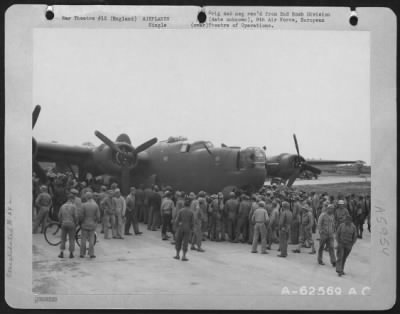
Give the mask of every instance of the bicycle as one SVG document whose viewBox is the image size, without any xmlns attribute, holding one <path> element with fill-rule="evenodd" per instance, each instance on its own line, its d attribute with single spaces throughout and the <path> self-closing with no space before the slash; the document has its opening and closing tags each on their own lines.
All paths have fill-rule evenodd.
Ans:
<svg viewBox="0 0 400 314">
<path fill-rule="evenodd" d="M 58 221 L 53 221 L 49 223 L 45 226 L 44 232 L 44 236 L 47 243 L 53 246 L 57 246 L 61 244 L 61 225 Z M 75 240 L 78 246 L 80 247 L 81 237 L 81 227 L 77 224 L 75 236 Z M 97 241 L 97 233 L 95 232 L 94 236 L 95 242 L 94 240 L 94 245 L 96 245 Z"/>
</svg>

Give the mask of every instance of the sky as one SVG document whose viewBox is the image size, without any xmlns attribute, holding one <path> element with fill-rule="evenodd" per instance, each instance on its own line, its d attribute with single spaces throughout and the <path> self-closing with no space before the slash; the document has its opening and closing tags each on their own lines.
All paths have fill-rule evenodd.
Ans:
<svg viewBox="0 0 400 314">
<path fill-rule="evenodd" d="M 38 103 L 43 108 L 33 134 L 38 141 L 55 141 L 66 144 L 79 145 L 88 141 L 96 145 L 102 143 L 93 135 L 96 129 L 114 140 L 121 133 L 127 133 L 135 147 L 154 136 L 161 140 L 180 135 L 193 140 L 211 140 L 217 147 L 222 143 L 233 146 L 267 146 L 267 156 L 285 152 L 296 153 L 292 133 L 297 135 L 301 154 L 306 158 L 327 159 L 362 160 L 370 165 L 370 45 L 368 32 L 335 31 L 233 30 L 198 29 L 194 30 L 76 29 L 34 29 L 34 80 L 32 109 Z"/>
</svg>

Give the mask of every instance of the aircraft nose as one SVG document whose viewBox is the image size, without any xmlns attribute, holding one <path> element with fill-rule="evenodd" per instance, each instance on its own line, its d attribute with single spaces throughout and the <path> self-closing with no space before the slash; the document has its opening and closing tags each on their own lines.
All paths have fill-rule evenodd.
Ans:
<svg viewBox="0 0 400 314">
<path fill-rule="evenodd" d="M 255 147 L 250 147 L 241 151 L 241 155 L 243 162 L 245 168 L 265 168 L 266 161 L 266 157 L 264 152 L 261 148 Z"/>
</svg>

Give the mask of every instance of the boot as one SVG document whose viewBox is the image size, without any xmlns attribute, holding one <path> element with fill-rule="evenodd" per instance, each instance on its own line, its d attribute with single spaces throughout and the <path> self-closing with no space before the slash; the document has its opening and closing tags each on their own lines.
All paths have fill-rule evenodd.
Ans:
<svg viewBox="0 0 400 314">
<path fill-rule="evenodd" d="M 63 252 L 61 251 L 59 255 L 58 256 L 59 258 L 63 258 L 64 256 Z"/>
<path fill-rule="evenodd" d="M 316 251 L 314 245 L 312 245 L 312 251 L 308 254 L 316 254 Z"/>
</svg>

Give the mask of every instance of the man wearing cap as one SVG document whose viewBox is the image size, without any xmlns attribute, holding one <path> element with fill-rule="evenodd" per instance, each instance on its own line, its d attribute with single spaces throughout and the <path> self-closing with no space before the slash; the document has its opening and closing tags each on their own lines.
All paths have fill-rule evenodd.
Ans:
<svg viewBox="0 0 400 314">
<path fill-rule="evenodd" d="M 320 236 L 320 240 L 318 252 L 318 262 L 320 265 L 324 265 L 323 258 L 323 252 L 325 245 L 328 249 L 332 266 L 336 266 L 336 259 L 334 251 L 334 215 L 333 217 L 334 205 L 332 204 L 328 204 L 324 212 L 322 212 L 318 220 L 318 229 Z"/>
<path fill-rule="evenodd" d="M 239 203 L 234 192 L 230 192 L 229 196 L 230 198 L 225 204 L 225 208 L 224 210 L 226 214 L 227 220 L 227 229 L 228 237 L 229 241 L 233 242 L 235 235 L 235 230 L 237 219 L 237 215 L 239 207 Z"/>
<path fill-rule="evenodd" d="M 211 240 L 219 242 L 224 236 L 222 222 L 223 224 L 223 208 L 224 210 L 223 194 L 220 192 L 216 195 L 212 197 L 213 199 L 211 203 L 211 236 Z"/>
<path fill-rule="evenodd" d="M 370 195 L 367 194 L 365 197 L 364 206 L 364 212 L 366 213 L 367 217 L 366 216 L 367 220 L 368 231 L 371 232 L 371 206 Z"/>
<path fill-rule="evenodd" d="M 339 276 L 345 275 L 344 270 L 345 263 L 357 239 L 357 232 L 356 228 L 353 223 L 350 215 L 345 215 L 344 222 L 340 224 L 336 232 L 338 245 L 337 246 L 337 256 L 336 271 Z"/>
<path fill-rule="evenodd" d="M 175 206 L 171 198 L 172 197 L 171 193 L 172 192 L 166 191 L 164 195 L 164 197 L 161 204 L 161 210 L 162 220 L 161 218 L 162 224 L 162 231 L 161 229 L 162 240 L 168 240 L 167 231 L 170 231 L 172 234 L 172 227 L 171 223 L 172 217 L 172 213 L 174 210 Z"/>
<path fill-rule="evenodd" d="M 58 215 L 58 220 L 61 225 L 61 236 L 60 253 L 58 257 L 63 258 L 64 256 L 65 245 L 67 236 L 68 234 L 69 244 L 69 253 L 70 251 L 69 259 L 74 257 L 73 253 L 75 248 L 75 231 L 76 233 L 75 227 L 78 219 L 77 214 L 77 209 L 74 203 L 74 196 L 71 192 L 67 197 L 67 202 L 61 206 Z"/>
<path fill-rule="evenodd" d="M 252 253 L 257 253 L 258 240 L 261 235 L 261 253 L 263 254 L 267 254 L 266 247 L 266 225 L 268 224 L 269 220 L 268 214 L 265 208 L 265 202 L 261 200 L 258 204 L 259 207 L 255 210 L 253 215 L 251 219 L 254 225 L 254 233 L 252 247 Z"/>
<path fill-rule="evenodd" d="M 294 253 L 299 253 L 301 252 L 301 248 L 304 244 L 308 242 L 311 246 L 311 250 L 310 254 L 315 254 L 316 252 L 313 239 L 312 238 L 312 227 L 314 222 L 314 218 L 312 212 L 312 208 L 311 208 L 308 200 L 306 200 L 303 205 L 302 208 L 301 218 L 300 223 L 300 230 L 299 245 L 297 249 L 293 250 Z"/>
<path fill-rule="evenodd" d="M 279 226 L 279 210 L 280 208 L 279 203 L 277 199 L 276 199 L 272 201 L 271 206 L 270 204 L 272 210 L 271 213 L 270 217 L 269 230 L 267 230 L 267 241 L 268 249 L 272 249 L 271 248 L 272 243 L 278 243 L 277 230 L 278 232 Z"/>
<path fill-rule="evenodd" d="M 161 223 L 161 213 L 162 193 L 164 193 L 158 189 L 160 188 L 156 185 L 154 185 L 153 190 L 149 197 L 148 202 L 149 208 L 148 225 L 148 229 L 154 231 L 156 231 L 159 227 Z"/>
<path fill-rule="evenodd" d="M 337 230 L 338 226 L 342 223 L 344 222 L 346 216 L 350 214 L 349 213 L 347 209 L 345 208 L 345 204 L 344 200 L 338 200 L 337 205 L 338 203 L 338 208 L 336 208 L 336 210 L 334 214 L 335 220 L 335 230 Z"/>
<path fill-rule="evenodd" d="M 194 219 L 194 223 L 191 241 L 191 250 L 196 250 L 200 252 L 204 252 L 205 251 L 201 248 L 202 242 L 202 233 L 201 228 L 202 220 L 202 216 L 200 207 L 199 200 L 197 200 L 195 195 L 192 191 L 189 195 L 189 199 L 191 200 L 190 208 L 193 213 Z M 194 246 L 197 245 L 197 248 Z"/>
<path fill-rule="evenodd" d="M 87 201 L 82 204 L 82 216 L 80 217 L 81 225 L 81 238 L 80 257 L 83 258 L 86 254 L 86 245 L 87 239 L 89 242 L 89 248 L 88 253 L 91 258 L 95 258 L 94 251 L 94 244 L 95 238 L 94 236 L 97 224 L 100 220 L 100 214 L 99 207 L 93 199 L 93 194 L 90 192 L 86 192 L 85 197 Z"/>
<path fill-rule="evenodd" d="M 182 261 L 188 261 L 186 255 L 188 248 L 188 244 L 194 225 L 194 215 L 190 207 L 192 200 L 186 197 L 184 203 L 184 207 L 177 214 L 176 219 L 174 223 L 177 228 L 175 249 L 176 247 L 176 255 L 173 257 L 179 261 L 181 248 L 183 252 Z"/>
<path fill-rule="evenodd" d="M 100 203 L 101 208 L 102 206 L 103 216 L 103 221 L 104 235 L 104 239 L 110 239 L 109 235 L 109 231 L 111 228 L 112 232 L 112 237 L 114 238 L 116 237 L 114 225 L 115 225 L 115 211 L 114 204 L 112 200 L 113 194 L 114 194 L 113 190 L 108 190 L 105 197 Z"/>
<path fill-rule="evenodd" d="M 127 196 L 126 201 L 126 210 L 125 215 L 126 219 L 125 226 L 125 230 L 124 234 L 127 235 L 131 235 L 133 234 L 129 232 L 130 230 L 130 226 L 132 225 L 135 235 L 139 235 L 143 233 L 139 231 L 137 207 L 135 203 L 136 203 L 136 194 L 135 196 L 136 191 L 135 187 L 131 187 L 130 190 L 130 194 Z"/>
<path fill-rule="evenodd" d="M 178 214 L 180 210 L 184 208 L 184 196 L 182 192 L 178 191 L 175 192 L 176 202 L 174 207 L 172 211 L 172 217 L 171 222 L 173 230 L 172 235 L 173 233 L 173 240 L 171 244 L 176 244 L 176 237 L 177 227 L 175 223 L 176 221 L 177 214 Z"/>
<path fill-rule="evenodd" d="M 236 230 L 236 237 L 234 242 L 239 242 L 240 236 L 241 234 L 242 236 L 242 242 L 244 243 L 248 241 L 248 227 L 249 223 L 248 218 L 250 211 L 251 208 L 250 197 L 243 193 L 241 201 L 239 206 L 237 223 Z"/>
<path fill-rule="evenodd" d="M 126 208 L 126 202 L 120 192 L 120 189 L 117 188 L 114 193 L 114 196 L 112 200 L 114 209 L 115 209 L 115 219 L 114 230 L 115 238 L 119 239 L 123 239 L 122 235 L 123 217 L 125 216 Z"/>
<path fill-rule="evenodd" d="M 51 209 L 52 203 L 52 199 L 49 193 L 47 192 L 48 190 L 46 185 L 42 185 L 40 188 L 40 192 L 35 201 L 35 204 L 38 209 L 38 213 L 35 220 L 33 228 L 33 233 L 37 233 L 37 230 L 41 224 L 41 233 L 45 232 L 44 231 L 44 228 L 47 223 L 50 207 Z"/>
<path fill-rule="evenodd" d="M 280 249 L 280 253 L 277 257 L 287 257 L 288 238 L 291 226 L 292 220 L 292 213 L 290 210 L 290 205 L 288 202 L 284 201 L 283 203 L 282 201 L 282 212 L 279 219 L 279 235 L 280 243 L 279 247 Z"/>
<path fill-rule="evenodd" d="M 252 217 L 255 211 L 258 207 L 258 197 L 254 193 L 251 197 L 251 206 L 248 218 L 249 224 L 249 229 L 248 244 L 252 244 L 253 243 L 254 229 L 254 224 L 252 221 Z"/>
<path fill-rule="evenodd" d="M 208 210 L 208 205 L 206 197 L 206 193 L 204 191 L 200 191 L 198 194 L 198 199 L 201 213 L 202 221 L 201 219 L 201 224 L 202 240 L 205 241 L 208 228 L 208 213 L 207 208 Z"/>
<path fill-rule="evenodd" d="M 293 209 L 292 216 L 291 235 L 291 244 L 293 244 L 297 245 L 299 241 L 299 236 L 300 218 L 301 206 L 300 201 L 300 197 L 296 195 L 294 198 L 294 202 L 292 207 Z"/>
</svg>

